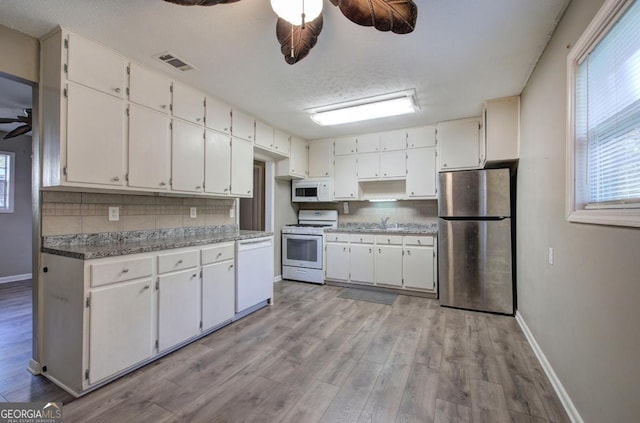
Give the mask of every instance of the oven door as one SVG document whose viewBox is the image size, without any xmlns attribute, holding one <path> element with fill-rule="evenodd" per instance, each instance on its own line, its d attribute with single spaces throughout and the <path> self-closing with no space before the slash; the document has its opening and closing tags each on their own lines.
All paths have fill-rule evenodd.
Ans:
<svg viewBox="0 0 640 423">
<path fill-rule="evenodd" d="M 323 269 L 323 239 L 322 235 L 283 234 L 282 239 L 282 264 L 286 266 L 310 268 L 319 269 Z"/>
</svg>

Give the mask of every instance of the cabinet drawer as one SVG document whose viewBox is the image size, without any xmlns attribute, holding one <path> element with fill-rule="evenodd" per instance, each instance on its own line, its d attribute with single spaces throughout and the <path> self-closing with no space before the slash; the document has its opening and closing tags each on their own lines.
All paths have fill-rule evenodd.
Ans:
<svg viewBox="0 0 640 423">
<path fill-rule="evenodd" d="M 158 272 L 159 274 L 185 269 L 193 268 L 198 266 L 198 250 L 194 250 L 192 251 L 186 251 L 175 253 L 159 255 L 158 258 Z"/>
<path fill-rule="evenodd" d="M 406 236 L 404 237 L 405 245 L 413 245 L 422 246 L 420 245 L 429 246 L 433 246 L 434 244 L 434 237 L 430 236 Z"/>
<path fill-rule="evenodd" d="M 327 242 L 349 242 L 350 236 L 349 234 L 343 233 L 329 233 L 324 235 Z"/>
<path fill-rule="evenodd" d="M 352 234 L 351 233 L 350 238 L 351 243 L 356 244 L 373 244 L 374 242 L 375 237 L 374 235 L 366 234 Z"/>
<path fill-rule="evenodd" d="M 91 287 L 96 287 L 113 283 L 140 278 L 152 275 L 152 257 L 129 260 L 124 260 L 113 262 L 93 264 L 90 265 L 91 281 Z"/>
<path fill-rule="evenodd" d="M 229 260 L 234 258 L 234 243 L 226 243 L 201 250 L 201 261 L 203 265 Z"/>
<path fill-rule="evenodd" d="M 398 235 L 376 235 L 375 240 L 377 245 L 402 245 L 402 241 L 403 237 Z"/>
</svg>

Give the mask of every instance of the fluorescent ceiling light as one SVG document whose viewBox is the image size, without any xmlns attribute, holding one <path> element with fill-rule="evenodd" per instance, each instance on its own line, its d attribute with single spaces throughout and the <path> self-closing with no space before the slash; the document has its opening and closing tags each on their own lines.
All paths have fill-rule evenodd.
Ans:
<svg viewBox="0 0 640 423">
<path fill-rule="evenodd" d="M 368 199 L 369 202 L 395 202 L 398 200 L 396 199 L 385 198 L 381 198 L 379 199 Z"/>
<path fill-rule="evenodd" d="M 307 109 L 312 120 L 321 126 L 336 125 L 400 115 L 404 114 L 413 113 L 419 109 L 416 103 L 414 89 L 351 101 L 325 106 Z"/>
</svg>

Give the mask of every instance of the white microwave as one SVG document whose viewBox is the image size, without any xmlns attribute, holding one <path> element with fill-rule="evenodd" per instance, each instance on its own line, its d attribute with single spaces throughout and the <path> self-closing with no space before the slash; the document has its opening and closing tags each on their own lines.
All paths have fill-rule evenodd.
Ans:
<svg viewBox="0 0 640 423">
<path fill-rule="evenodd" d="M 332 182 L 330 178 L 309 178 L 301 180 L 292 180 L 292 202 L 329 202 L 333 201 Z"/>
</svg>

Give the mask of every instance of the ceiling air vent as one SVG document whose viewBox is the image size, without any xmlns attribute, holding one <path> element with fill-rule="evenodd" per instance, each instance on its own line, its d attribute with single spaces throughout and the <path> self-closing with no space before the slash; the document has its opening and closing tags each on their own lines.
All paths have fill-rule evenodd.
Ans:
<svg viewBox="0 0 640 423">
<path fill-rule="evenodd" d="M 194 66 L 181 59 L 177 57 L 172 53 L 168 52 L 164 52 L 154 56 L 157 59 L 178 70 L 182 71 L 186 71 L 191 70 L 196 68 Z"/>
</svg>

